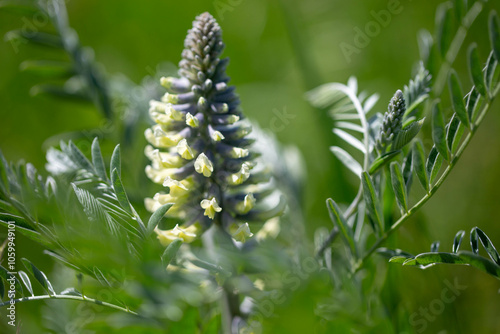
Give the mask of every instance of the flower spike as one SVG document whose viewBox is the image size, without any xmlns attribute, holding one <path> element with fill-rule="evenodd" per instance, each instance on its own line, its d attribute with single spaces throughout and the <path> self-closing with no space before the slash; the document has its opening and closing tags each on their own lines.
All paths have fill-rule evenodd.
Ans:
<svg viewBox="0 0 500 334">
<path fill-rule="evenodd" d="M 255 158 L 260 155 L 251 150 L 253 140 L 247 137 L 252 128 L 244 118 L 239 106 L 240 102 L 234 88 L 228 85 L 229 78 L 226 74 L 228 59 L 220 59 L 224 46 L 221 29 L 215 19 L 209 13 L 203 13 L 196 18 L 186 37 L 179 67 L 179 78 L 169 77 L 161 78 L 160 83 L 167 91 L 160 101 L 150 101 L 150 116 L 157 123 L 145 132 L 149 144 L 145 152 L 151 163 L 146 169 L 147 176 L 155 182 L 164 185 L 165 191 L 145 200 L 147 208 L 153 210 L 168 202 L 176 204 L 167 212 L 167 218 L 182 219 L 184 223 L 182 228 L 177 227 L 168 231 L 156 231 L 164 244 L 174 237 L 192 236 L 183 232 L 193 225 L 206 229 L 213 224 L 221 225 L 230 235 L 236 226 L 238 238 L 243 240 L 252 236 L 245 218 L 262 215 L 262 208 L 256 209 L 257 214 L 252 215 L 253 209 L 259 207 L 259 202 L 264 198 L 261 183 L 270 180 L 270 171 L 258 167 Z M 275 215 L 279 211 L 274 208 L 266 208 Z M 258 174 L 252 178 L 254 167 Z M 253 196 L 256 192 L 262 195 Z"/>
</svg>

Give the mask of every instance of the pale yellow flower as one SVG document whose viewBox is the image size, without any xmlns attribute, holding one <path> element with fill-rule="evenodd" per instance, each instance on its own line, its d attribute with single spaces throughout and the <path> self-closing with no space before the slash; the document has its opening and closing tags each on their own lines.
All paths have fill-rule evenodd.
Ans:
<svg viewBox="0 0 500 334">
<path fill-rule="evenodd" d="M 274 217 L 266 222 L 262 227 L 257 233 L 255 238 L 259 241 L 261 241 L 268 238 L 276 238 L 280 232 L 280 221 L 279 217 Z"/>
<path fill-rule="evenodd" d="M 249 238 L 253 236 L 253 234 L 250 230 L 248 223 L 243 223 L 245 224 L 241 224 L 239 227 L 236 225 L 232 225 L 238 228 L 232 233 L 232 237 L 236 240 L 242 242 L 244 242 Z"/>
<path fill-rule="evenodd" d="M 150 165 L 149 165 L 145 167 L 145 172 L 148 178 L 152 180 L 155 183 L 162 184 L 167 177 L 172 176 L 175 172 L 177 170 L 170 168 L 154 168 Z"/>
<path fill-rule="evenodd" d="M 176 94 L 172 94 L 167 92 L 167 93 L 164 94 L 161 99 L 163 103 L 164 102 L 167 103 L 171 103 L 175 104 L 178 103 L 178 95 Z"/>
<path fill-rule="evenodd" d="M 222 209 L 218 204 L 215 198 L 211 198 L 213 199 L 206 199 L 202 200 L 200 204 L 203 209 L 205 209 L 204 214 L 204 215 L 209 217 L 210 219 L 214 219 L 215 215 L 216 212 L 220 212 L 223 210 Z"/>
<path fill-rule="evenodd" d="M 193 128 L 197 128 L 199 125 L 199 120 L 191 114 L 188 112 L 186 115 L 186 124 L 191 127 Z"/>
<path fill-rule="evenodd" d="M 203 174 L 206 178 L 211 176 L 214 169 L 212 163 L 204 153 L 201 153 L 197 158 L 194 164 L 195 169 L 199 174 Z"/>
<path fill-rule="evenodd" d="M 177 151 L 180 156 L 185 159 L 190 160 L 194 158 L 194 153 L 192 149 L 188 144 L 186 139 L 181 139 L 177 145 Z"/>
<path fill-rule="evenodd" d="M 212 134 L 212 140 L 216 142 L 218 142 L 224 139 L 225 138 L 222 133 L 218 131 L 214 131 Z"/>
<path fill-rule="evenodd" d="M 189 190 L 187 186 L 181 181 L 174 180 L 170 177 L 166 177 L 162 185 L 169 188 L 169 194 L 173 197 L 180 197 L 187 194 L 188 190 Z"/>
<path fill-rule="evenodd" d="M 158 193 L 152 198 L 145 198 L 145 206 L 147 211 L 152 212 L 156 211 L 158 209 L 163 205 L 169 203 L 175 203 L 168 211 L 168 216 L 177 218 L 181 219 L 185 219 L 186 213 L 182 206 L 185 200 L 179 200 L 173 197 L 169 194 Z"/>
<path fill-rule="evenodd" d="M 235 159 L 239 158 L 243 158 L 249 155 L 249 150 L 236 147 L 233 147 L 230 153 L 231 158 L 235 158 Z"/>
<path fill-rule="evenodd" d="M 237 212 L 241 214 L 245 214 L 247 213 L 255 206 L 256 200 L 252 193 L 250 193 L 245 196 L 243 201 L 238 203 L 237 202 L 236 208 Z"/>
<path fill-rule="evenodd" d="M 183 160 L 179 155 L 168 152 L 161 152 L 157 149 L 154 149 L 151 145 L 147 145 L 145 149 L 145 155 L 150 159 L 152 163 L 152 167 L 156 169 L 165 168 L 177 168 L 183 166 Z"/>
<path fill-rule="evenodd" d="M 173 104 L 168 103 L 166 109 L 165 113 L 170 116 L 173 120 L 178 121 L 184 121 L 185 119 L 185 114 L 181 112 L 174 109 L 172 105 Z"/>
<path fill-rule="evenodd" d="M 229 176 L 229 180 L 228 180 L 231 185 L 239 185 L 246 181 L 249 178 L 250 174 L 250 168 L 248 164 L 247 163 L 243 163 L 240 170 L 236 173 Z"/>
<path fill-rule="evenodd" d="M 231 115 L 227 117 L 227 121 L 229 124 L 233 124 L 238 121 L 239 121 L 240 117 L 236 115 Z"/>
<path fill-rule="evenodd" d="M 163 102 L 152 100 L 149 103 L 150 106 L 149 111 L 150 112 L 166 113 L 165 112 L 168 104 Z"/>
<path fill-rule="evenodd" d="M 167 133 L 161 129 L 161 125 L 156 125 L 151 128 L 146 129 L 145 134 L 146 139 L 153 145 L 160 148 L 167 148 L 172 147 L 177 145 L 182 138 L 178 133 Z"/>
<path fill-rule="evenodd" d="M 157 234 L 161 244 L 166 247 L 172 242 L 177 239 L 182 239 L 186 243 L 190 243 L 197 239 L 199 229 L 196 225 L 192 225 L 188 227 L 179 227 L 177 224 L 174 229 L 168 230 L 161 230 L 155 227 L 155 231 Z"/>
<path fill-rule="evenodd" d="M 170 89 L 172 85 L 175 78 L 171 77 L 161 77 L 160 80 L 160 84 L 164 87 L 168 89 Z"/>
</svg>

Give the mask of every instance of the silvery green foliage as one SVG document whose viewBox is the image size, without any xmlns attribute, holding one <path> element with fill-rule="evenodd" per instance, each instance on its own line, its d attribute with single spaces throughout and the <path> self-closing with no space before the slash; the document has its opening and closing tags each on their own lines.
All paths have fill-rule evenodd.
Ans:
<svg viewBox="0 0 500 334">
<path fill-rule="evenodd" d="M 187 35 L 179 72 L 180 78 L 162 78 L 161 83 L 168 91 L 160 101 L 151 101 L 150 115 L 156 124 L 144 133 L 150 144 L 146 149 L 146 153 L 152 164 L 146 168 L 146 173 L 151 180 L 166 187 L 164 192 L 156 194 L 153 199 L 146 199 L 147 210 L 154 211 L 166 203 L 175 203 L 166 217 L 184 221 L 184 227 L 197 226 L 206 229 L 214 223 L 228 230 L 237 230 L 246 223 L 254 221 L 263 222 L 281 213 L 285 207 L 282 199 L 273 207 L 258 204 L 273 191 L 266 185 L 271 179 L 270 169 L 263 168 L 256 163 L 258 153 L 252 150 L 253 140 L 248 137 L 252 126 L 246 121 L 239 106 L 240 102 L 234 87 L 228 85 L 229 79 L 226 74 L 228 59 L 220 59 L 224 47 L 220 26 L 210 14 L 204 13 L 197 17 Z"/>
</svg>

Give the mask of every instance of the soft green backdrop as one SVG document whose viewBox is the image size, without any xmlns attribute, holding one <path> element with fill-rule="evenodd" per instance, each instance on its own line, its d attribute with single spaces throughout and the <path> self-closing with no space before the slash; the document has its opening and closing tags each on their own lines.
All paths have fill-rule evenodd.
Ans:
<svg viewBox="0 0 500 334">
<path fill-rule="evenodd" d="M 81 43 L 94 49 L 96 58 L 110 74 L 123 73 L 136 82 L 155 71 L 157 64 L 166 61 L 177 63 L 180 58 L 184 36 L 194 16 L 208 10 L 220 21 L 226 46 L 225 55 L 231 58 L 229 74 L 241 97 L 244 112 L 264 128 L 269 128 L 277 110 L 294 116 L 275 134 L 284 143 L 297 145 L 303 153 L 308 172 L 305 194 L 307 230 L 310 239 L 317 227 L 331 226 L 324 203 L 327 196 L 345 202 L 354 195 L 354 181 L 334 159 L 328 148 L 336 141 L 331 132 L 332 123 L 318 111 L 311 108 L 304 99 L 304 93 L 317 85 L 328 82 L 345 82 L 352 75 L 358 77 L 360 89 L 380 93 L 381 99 L 376 108 L 383 111 L 394 91 L 408 82 L 418 55 L 416 36 L 420 28 L 434 29 L 435 2 L 401 1 L 402 13 L 392 16 L 390 23 L 348 62 L 340 47 L 341 42 L 353 44 L 355 26 L 364 29 L 365 24 L 374 19 L 369 12 L 386 9 L 389 1 L 287 0 L 150 1 L 142 2 L 126 0 L 70 0 L 68 4 L 70 22 L 79 34 Z M 393 245 L 415 253 L 426 251 L 432 241 L 440 239 L 442 248 L 450 248 L 455 231 L 478 226 L 488 234 L 494 243 L 500 245 L 499 219 L 497 215 L 500 199 L 499 187 L 500 183 L 500 104 L 496 103 L 477 135 L 448 181 L 422 211 L 397 233 Z M 99 115 L 90 107 L 43 97 L 30 97 L 29 89 L 39 79 L 32 75 L 20 73 L 18 67 L 23 60 L 53 55 L 50 51 L 23 45 L 17 50 L 9 43 L 3 42 L 0 46 L 0 147 L 9 160 L 26 159 L 42 170 L 44 163 L 43 142 L 52 135 L 63 132 L 88 129 L 99 125 Z M 497 280 L 472 269 L 460 267 L 437 267 L 424 271 L 396 266 L 389 269 L 398 272 L 409 313 L 416 312 L 439 296 L 447 280 L 452 281 L 456 276 L 467 288 L 452 304 L 447 304 L 443 314 L 430 324 L 426 333 L 456 333 L 459 329 L 448 326 L 452 320 L 459 319 L 462 333 L 495 333 L 500 326 L 500 285 Z M 483 60 L 489 47 L 486 31 L 487 9 L 479 18 L 468 39 L 478 42 Z M 0 34 L 33 22 L 33 18 L 0 12 Z M 462 77 L 467 78 L 463 53 L 455 66 Z M 38 249 L 29 243 L 22 242 L 31 249 L 19 250 L 20 254 Z M 499 1 L 491 1 L 486 7 L 500 9 Z"/>
</svg>

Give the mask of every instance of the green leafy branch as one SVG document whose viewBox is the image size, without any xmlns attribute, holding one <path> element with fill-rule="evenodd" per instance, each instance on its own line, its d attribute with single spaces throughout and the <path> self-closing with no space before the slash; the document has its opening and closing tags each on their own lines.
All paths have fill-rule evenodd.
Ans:
<svg viewBox="0 0 500 334">
<path fill-rule="evenodd" d="M 15 293 L 19 294 L 21 297 L 17 298 L 9 291 L 9 300 L 0 303 L 0 307 L 7 306 L 13 303 L 17 303 L 29 301 L 53 299 L 62 299 L 93 303 L 111 308 L 112 309 L 122 311 L 130 314 L 137 315 L 137 313 L 129 309 L 129 308 L 87 297 L 74 288 L 68 288 L 59 293 L 56 292 L 51 283 L 44 272 L 40 270 L 31 262 L 27 259 L 23 258 L 21 260 L 27 271 L 20 270 L 16 273 L 12 273 L 0 265 L 0 296 L 2 300 L 5 298 L 5 291 L 10 290 L 9 286 L 13 284 Z M 32 281 L 33 277 L 46 294 L 40 295 L 35 295 Z"/>
<path fill-rule="evenodd" d="M 32 165 L 21 164 L 17 167 L 9 165 L 0 154 L 0 223 L 7 227 L 9 222 L 14 222 L 17 231 L 49 249 L 46 253 L 74 269 L 91 276 L 107 284 L 101 271 L 92 264 L 88 264 L 78 251 L 64 241 L 66 237 L 82 234 L 75 231 L 84 229 L 89 222 L 98 229 L 105 226 L 114 242 L 119 243 L 134 257 L 140 257 L 144 243 L 172 204 L 166 204 L 159 208 L 145 224 L 129 201 L 124 187 L 121 181 L 121 159 L 119 145 L 115 149 L 111 158 L 109 177 L 108 175 L 97 139 L 92 144 L 92 163 L 71 141 L 67 144 L 61 142 L 61 150 L 50 149 L 47 154 L 48 163 L 46 168 L 53 174 L 46 179 L 39 175 Z M 74 209 L 76 204 L 82 211 Z M 67 232 L 71 236 L 64 236 Z"/>
<path fill-rule="evenodd" d="M 479 63 L 470 55 L 475 51 L 469 52 L 469 69 L 474 82 L 479 84 L 485 95 L 480 94 L 475 85 L 467 96 L 467 104 L 464 104 L 461 94 L 461 89 L 455 72 L 451 71 L 449 80 L 450 94 L 455 112 L 452 116 L 447 126 L 444 125 L 444 117 L 438 103 L 434 103 L 432 115 L 433 138 L 434 144 L 425 162 L 425 156 L 422 145 L 417 142 L 413 149 L 413 159 L 412 168 L 415 172 L 421 184 L 427 193 L 410 209 L 399 218 L 375 243 L 366 254 L 356 265 L 353 270 L 355 272 L 359 270 L 367 259 L 381 244 L 434 195 L 449 175 L 470 142 L 493 102 L 500 92 L 500 84 L 495 83 L 495 72 L 498 61 L 495 56 L 500 50 L 493 49 L 483 73 L 478 67 Z M 498 45 L 494 36 L 500 37 L 500 28 L 497 15 L 493 12 L 490 16 L 490 36 L 492 36 L 492 48 Z M 444 161 L 449 163 L 435 184 L 434 182 Z M 398 203 L 407 200 L 402 193 L 395 191 L 396 196 L 398 196 Z M 460 142 L 466 128 L 470 129 L 463 142 Z M 400 180 L 392 184 L 396 188 L 395 184 L 405 182 L 401 177 L 395 177 Z M 470 50 L 475 50 L 473 46 Z"/>
<path fill-rule="evenodd" d="M 469 71 L 474 85 L 465 98 L 456 72 L 451 68 L 468 29 L 481 10 L 482 4 L 477 2 L 467 11 L 457 3 L 451 7 L 446 6 L 446 15 L 442 13 L 444 7 L 440 7 L 437 17 L 438 27 L 437 45 L 433 44 L 432 37 L 426 39 L 421 45 L 423 64 L 432 69 L 428 71 L 421 65 L 418 75 L 405 88 L 405 93 L 397 92 L 389 105 L 389 110 L 382 120 L 381 114 L 377 114 L 361 125 L 349 124 L 349 129 L 358 131 L 364 137 L 360 139 L 343 136 L 345 141 L 361 150 L 360 143 L 368 141 L 369 153 L 364 155 L 363 167 L 351 156 L 338 149 L 332 149 L 344 164 L 361 178 L 361 184 L 357 196 L 344 212 L 330 198 L 326 203 L 335 227 L 319 249 L 319 256 L 328 248 L 337 235 L 341 235 L 351 251 L 352 267 L 350 271 L 354 273 L 361 269 L 374 251 L 436 193 L 460 158 L 499 92 L 497 67 L 500 39 L 498 19 L 493 11 L 489 20 L 489 31 L 492 49 L 485 68 L 481 67 L 475 44 L 471 45 L 468 52 Z M 325 87 L 338 87 L 338 84 L 329 84 L 320 87 L 309 94 L 312 103 L 323 108 L 333 105 L 331 112 L 335 120 L 347 121 L 360 119 L 349 114 L 349 108 L 339 104 L 339 92 Z M 430 110 L 433 141 L 434 145 L 427 156 L 422 142 L 413 140 L 423 123 L 423 117 L 419 116 L 425 110 Z M 430 82 L 430 73 L 437 73 L 439 82 L 441 76 L 446 75 L 453 112 L 447 124 L 441 106 L 442 88 L 436 88 L 436 81 Z M 414 174 L 427 193 L 411 207 L 408 198 Z M 377 239 L 365 252 L 363 242 L 363 227 L 365 212 Z M 449 19 L 450 8 L 456 8 L 457 21 L 461 22 L 455 37 L 451 39 L 452 27 L 451 22 L 441 22 Z M 401 210 L 401 215 L 395 222 L 386 208 L 391 208 L 394 202 Z M 435 63 L 441 60 L 442 64 L 438 72 Z M 371 163 L 367 169 L 367 160 Z M 398 137 L 405 139 L 398 142 Z M 406 97 L 409 109 L 405 104 Z M 445 170 L 440 173 L 444 164 Z"/>
<path fill-rule="evenodd" d="M 451 253 L 443 252 L 439 252 L 439 242 L 435 242 L 431 247 L 431 252 L 427 253 L 423 253 L 415 256 L 398 250 L 391 250 L 384 248 L 376 250 L 381 254 L 390 257 L 389 262 L 402 264 L 404 266 L 415 266 L 424 269 L 437 264 L 449 264 L 466 265 L 474 267 L 500 280 L 500 257 L 495 247 L 487 235 L 478 227 L 474 227 L 470 233 L 470 243 L 472 252 L 459 250 L 465 231 L 459 231 L 455 236 Z M 479 255 L 479 245 L 478 240 L 480 241 L 487 253 L 490 259 L 483 257 Z"/>
</svg>

